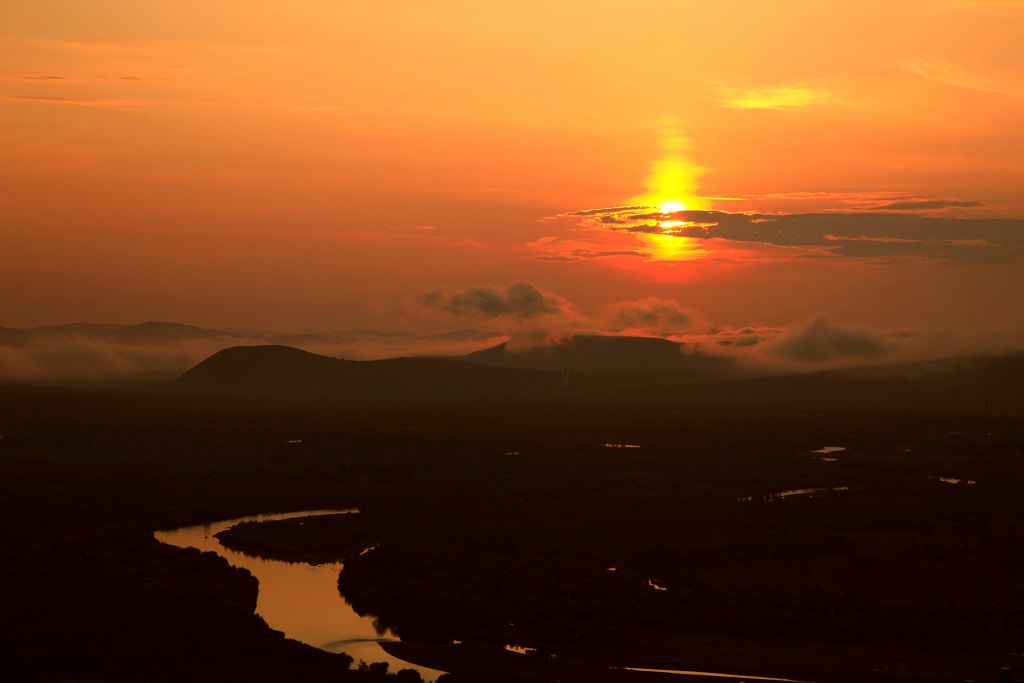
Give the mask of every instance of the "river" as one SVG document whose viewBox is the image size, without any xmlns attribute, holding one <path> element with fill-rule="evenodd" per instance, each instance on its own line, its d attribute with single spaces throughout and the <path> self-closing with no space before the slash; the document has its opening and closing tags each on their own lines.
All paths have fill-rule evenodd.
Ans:
<svg viewBox="0 0 1024 683">
<path fill-rule="evenodd" d="M 398 639 L 390 630 L 378 628 L 373 617 L 358 616 L 338 591 L 338 578 L 342 563 L 320 564 L 294 563 L 251 556 L 224 547 L 214 535 L 245 521 L 271 521 L 332 514 L 357 514 L 357 509 L 318 510 L 256 515 L 156 532 L 154 537 L 161 542 L 183 548 L 189 547 L 215 552 L 234 566 L 246 569 L 258 579 L 259 587 L 256 611 L 271 628 L 281 631 L 288 637 L 327 651 L 348 654 L 356 661 L 388 662 L 391 672 L 409 668 L 418 670 L 425 681 L 434 681 L 442 672 L 412 664 L 391 656 L 380 647 L 379 643 Z"/>
<path fill-rule="evenodd" d="M 349 654 L 355 662 L 389 662 L 389 670 L 416 669 L 425 681 L 432 682 L 444 672 L 410 663 L 385 652 L 379 644 L 400 640 L 391 630 L 380 628 L 372 617 L 357 615 L 338 590 L 338 574 L 342 567 L 341 562 L 313 565 L 301 562 L 295 563 L 247 555 L 224 547 L 214 535 L 246 521 L 271 521 L 334 514 L 358 514 L 358 509 L 332 509 L 256 515 L 155 532 L 158 541 L 181 548 L 190 547 L 217 553 L 232 565 L 246 569 L 259 580 L 256 612 L 272 628 L 283 632 L 285 636 L 329 652 Z M 621 671 L 656 674 L 669 674 L 693 678 L 726 678 L 736 680 L 787 681 L 791 679 L 757 677 L 738 674 L 682 670 L 622 667 Z"/>
</svg>

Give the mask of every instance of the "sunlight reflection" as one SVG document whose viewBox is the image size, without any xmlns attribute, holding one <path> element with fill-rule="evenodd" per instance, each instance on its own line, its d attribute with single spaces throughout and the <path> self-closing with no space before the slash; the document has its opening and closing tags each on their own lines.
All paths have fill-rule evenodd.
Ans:
<svg viewBox="0 0 1024 683">
<path fill-rule="evenodd" d="M 706 232 L 693 221 L 691 212 L 712 211 L 712 201 L 698 193 L 698 180 L 706 171 L 691 158 L 691 142 L 681 131 L 676 119 L 663 119 L 659 135 L 660 151 L 645 181 L 645 192 L 612 206 L 604 208 L 589 208 L 558 215 L 559 218 L 573 218 L 577 227 L 592 234 L 584 239 L 563 239 L 557 236 L 548 236 L 526 244 L 545 253 L 541 258 L 562 261 L 575 261 L 591 258 L 605 257 L 618 267 L 634 267 L 623 263 L 628 259 L 615 257 L 642 257 L 630 259 L 635 264 L 662 262 L 665 267 L 656 269 L 646 267 L 648 275 L 660 273 L 659 277 L 670 271 L 672 280 L 676 280 L 692 269 L 676 269 L 673 262 L 689 262 L 709 257 L 722 248 L 706 240 Z"/>
<path fill-rule="evenodd" d="M 703 247 L 701 241 L 694 238 L 680 236 L 669 233 L 656 234 L 639 234 L 638 236 L 644 244 L 643 252 L 650 260 L 673 261 L 685 261 L 699 259 L 711 253 Z"/>
<path fill-rule="evenodd" d="M 646 181 L 646 193 L 635 199 L 635 202 L 657 208 L 663 215 L 688 210 L 701 210 L 710 208 L 708 202 L 698 195 L 698 181 L 704 170 L 691 159 L 691 141 L 681 132 L 678 121 L 673 118 L 666 118 L 662 123 L 659 140 L 661 150 L 658 160 L 653 163 Z"/>
<path fill-rule="evenodd" d="M 659 139 L 661 152 L 658 160 L 652 164 L 651 171 L 646 180 L 646 193 L 633 201 L 657 209 L 663 220 L 658 220 L 656 224 L 662 233 L 641 233 L 636 236 L 645 244 L 642 251 L 648 259 L 662 261 L 687 261 L 702 258 L 710 253 L 695 239 L 679 235 L 675 230 L 689 225 L 677 215 L 686 210 L 702 210 L 710 208 L 710 203 L 698 195 L 698 179 L 705 171 L 691 159 L 691 142 L 680 130 L 677 119 L 668 118 L 663 121 Z"/>
</svg>

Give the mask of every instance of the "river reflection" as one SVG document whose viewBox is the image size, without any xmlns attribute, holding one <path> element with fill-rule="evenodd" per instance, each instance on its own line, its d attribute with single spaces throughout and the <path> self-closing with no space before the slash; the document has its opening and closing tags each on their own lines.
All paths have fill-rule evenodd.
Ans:
<svg viewBox="0 0 1024 683">
<path fill-rule="evenodd" d="M 740 679 L 740 683 L 744 680 L 771 681 L 783 683 L 802 683 L 793 679 L 778 678 L 710 672 L 652 668 L 624 667 L 624 670 L 637 672 L 658 673 L 672 674 L 684 676 L 704 677 Z"/>
<path fill-rule="evenodd" d="M 314 565 L 273 560 L 252 556 L 224 547 L 214 535 L 246 521 L 263 522 L 324 515 L 355 514 L 359 510 L 320 510 L 248 516 L 154 533 L 156 540 L 182 548 L 191 547 L 216 553 L 233 565 L 249 570 L 260 582 L 256 611 L 270 627 L 283 632 L 288 637 L 326 651 L 347 654 L 357 662 L 389 662 L 389 670 L 414 669 L 428 682 L 434 681 L 444 672 L 409 663 L 385 652 L 379 644 L 400 640 L 390 630 L 383 628 L 371 617 L 360 617 L 340 595 L 337 584 L 341 563 Z M 789 681 L 783 679 L 697 671 L 624 667 L 610 667 L 605 670 L 742 680 Z M 534 648 L 506 644 L 505 650 L 525 657 L 537 653 Z M 654 590 L 667 591 L 667 587 L 651 578 L 646 584 Z M 799 489 L 780 493 L 784 495 L 822 491 L 828 489 Z M 375 546 L 364 549 L 362 553 L 373 552 Z M 462 641 L 453 641 L 451 646 L 460 646 Z M 617 567 L 608 567 L 606 571 L 615 571 Z M 845 486 L 830 490 L 846 490 Z"/>
<path fill-rule="evenodd" d="M 414 665 L 389 655 L 378 644 L 399 639 L 389 630 L 381 628 L 372 617 L 360 617 L 345 601 L 338 591 L 338 577 L 342 563 L 314 565 L 265 559 L 225 548 L 214 535 L 245 521 L 271 521 L 313 516 L 359 513 L 356 509 L 341 510 L 320 510 L 249 516 L 212 523 L 156 532 L 156 540 L 179 547 L 192 547 L 217 553 L 234 566 L 247 569 L 259 580 L 259 589 L 256 611 L 270 627 L 283 632 L 285 636 L 331 652 L 343 652 L 357 661 L 375 662 L 387 661 L 392 671 L 409 668 L 418 670 L 426 681 L 432 681 L 443 672 Z"/>
</svg>

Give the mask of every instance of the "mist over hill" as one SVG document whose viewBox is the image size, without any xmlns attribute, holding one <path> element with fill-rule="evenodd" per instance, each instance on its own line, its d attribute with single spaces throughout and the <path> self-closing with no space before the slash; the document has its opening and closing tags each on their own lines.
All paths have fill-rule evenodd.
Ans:
<svg viewBox="0 0 1024 683">
<path fill-rule="evenodd" d="M 413 355 L 460 355 L 500 341 L 502 337 L 493 331 L 465 329 L 435 334 L 420 334 L 361 329 L 329 331 L 285 332 L 261 330 L 207 328 L 171 322 L 146 322 L 134 325 L 81 323 L 24 328 L 0 327 L 0 382 L 90 383 L 120 380 L 171 381 L 202 360 L 225 348 L 241 345 L 287 345 L 328 356 L 361 359 L 373 359 Z"/>
<path fill-rule="evenodd" d="M 134 344 L 160 344 L 196 340 L 243 338 L 242 335 L 221 330 L 205 328 L 174 322 L 150 321 L 132 325 L 81 323 L 42 326 L 31 328 L 8 328 L 0 327 L 0 345 L 9 346 L 25 346 L 39 342 L 74 339 L 89 339 L 113 343 Z"/>
<path fill-rule="evenodd" d="M 939 349 L 943 356 L 926 360 L 889 353 L 838 359 L 856 366 L 823 366 L 818 347 L 863 348 L 864 338 L 847 338 L 816 322 L 789 336 L 741 347 L 706 342 L 685 343 L 663 338 L 580 333 L 529 346 L 510 342 L 493 331 L 468 329 L 428 334 L 360 329 L 331 332 L 275 332 L 219 329 L 168 322 L 149 322 L 135 325 L 81 323 L 30 328 L 0 328 L 0 382 L 101 383 L 112 381 L 174 382 L 177 391 L 225 396 L 276 396 L 290 400 L 327 396 L 349 400 L 429 400 L 438 398 L 553 397 L 698 403 L 720 405 L 860 409 L 913 409 L 1005 413 L 1024 412 L 1022 357 L 1021 352 L 959 348 Z"/>
<path fill-rule="evenodd" d="M 1024 414 L 1024 353 L 788 374 L 757 374 L 729 366 L 717 374 L 709 371 L 710 364 L 688 369 L 685 362 L 672 369 L 575 370 L 570 364 L 559 370 L 499 366 L 443 358 L 402 358 L 373 361 L 350 361 L 331 358 L 284 346 L 245 346 L 221 350 L 184 374 L 175 385 L 182 391 L 197 395 L 315 401 L 326 398 L 391 402 L 490 399 L 583 400 L 720 405 L 805 409 L 894 410 L 929 410 L 976 413 Z M 525 364 L 532 358 L 538 358 L 537 367 L 551 361 L 540 350 L 515 361 Z M 516 353 L 491 348 L 482 354 L 486 360 Z M 558 360 L 571 358 L 571 351 L 561 351 Z"/>
<path fill-rule="evenodd" d="M 738 371 L 735 358 L 704 353 L 680 343 L 666 339 L 648 337 L 578 334 L 553 343 L 521 348 L 511 348 L 507 342 L 463 356 L 459 359 L 485 365 L 525 369 L 591 371 L 659 370 L 685 371 L 690 375 L 721 375 Z"/>
</svg>

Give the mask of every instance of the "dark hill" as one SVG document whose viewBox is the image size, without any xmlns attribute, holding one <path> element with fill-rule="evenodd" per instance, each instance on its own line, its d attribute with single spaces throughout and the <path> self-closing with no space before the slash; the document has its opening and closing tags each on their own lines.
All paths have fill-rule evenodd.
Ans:
<svg viewBox="0 0 1024 683">
<path fill-rule="evenodd" d="M 190 393 L 211 395 L 295 398 L 310 397 L 369 398 L 386 400 L 465 398 L 536 394 L 560 390 L 562 379 L 560 373 L 531 372 L 483 366 L 455 360 L 423 358 L 401 358 L 372 361 L 351 361 L 336 359 L 283 346 L 237 346 L 220 351 L 185 373 L 178 381 L 179 387 Z"/>
<path fill-rule="evenodd" d="M 425 404 L 440 400 L 476 401 L 497 398 L 583 398 L 595 400 L 811 409 L 878 410 L 926 410 L 1002 413 L 1024 413 L 1024 354 L 1009 354 L 791 374 L 750 375 L 733 369 L 728 363 L 715 367 L 714 358 L 678 353 L 683 360 L 664 369 L 654 368 L 579 371 L 567 377 L 562 367 L 602 368 L 597 363 L 606 349 L 589 347 L 590 337 L 579 347 L 510 352 L 501 346 L 464 357 L 492 359 L 559 369 L 543 370 L 495 366 L 441 358 L 401 358 L 372 361 L 345 361 L 282 346 L 254 346 L 234 347 L 218 352 L 183 375 L 177 382 L 182 390 L 196 395 L 301 399 L 337 398 L 352 401 L 410 401 Z M 678 348 L 674 343 L 645 340 L 625 342 L 625 349 L 655 348 L 651 363 L 659 362 L 660 350 Z M 584 359 L 573 366 L 565 360 Z M 625 353 L 619 363 L 631 360 Z M 622 351 L 615 341 L 612 351 Z"/>
<path fill-rule="evenodd" d="M 580 334 L 559 343 L 520 349 L 509 349 L 505 343 L 460 357 L 460 359 L 484 365 L 537 370 L 563 370 L 569 367 L 576 371 L 608 371 L 665 370 L 682 371 L 691 376 L 719 375 L 735 369 L 734 363 L 728 359 L 692 352 L 683 345 L 666 339 L 641 337 L 590 335 Z"/>
<path fill-rule="evenodd" d="M 263 395 L 275 393 L 293 394 L 299 391 L 315 393 L 322 393 L 344 379 L 345 367 L 351 363 L 284 346 L 235 346 L 215 353 L 185 373 L 178 381 L 180 386 L 196 393 L 235 394 L 254 394 Z"/>
</svg>

